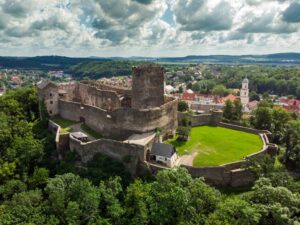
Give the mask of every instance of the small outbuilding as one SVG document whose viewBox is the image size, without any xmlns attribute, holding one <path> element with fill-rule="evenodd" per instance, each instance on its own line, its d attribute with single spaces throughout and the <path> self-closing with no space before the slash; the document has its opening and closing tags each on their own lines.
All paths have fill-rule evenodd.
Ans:
<svg viewBox="0 0 300 225">
<path fill-rule="evenodd" d="M 83 142 L 87 142 L 88 140 L 88 136 L 82 132 L 74 132 L 70 134 L 73 135 L 71 136 Z"/>
<path fill-rule="evenodd" d="M 157 161 L 155 162 L 161 163 L 169 167 L 173 167 L 177 159 L 177 156 L 175 147 L 169 144 L 158 143 L 154 143 L 151 150 L 150 155 L 150 160 Z"/>
</svg>

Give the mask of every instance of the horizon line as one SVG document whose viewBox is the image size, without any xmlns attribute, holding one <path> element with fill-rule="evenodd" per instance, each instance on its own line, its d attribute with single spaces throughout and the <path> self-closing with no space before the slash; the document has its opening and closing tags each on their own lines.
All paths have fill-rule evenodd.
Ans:
<svg viewBox="0 0 300 225">
<path fill-rule="evenodd" d="M 130 56 L 92 56 L 94 55 L 86 56 L 71 56 L 50 54 L 48 55 L 41 55 L 25 56 L 21 56 L 13 55 L 15 56 L 0 55 L 0 57 L 15 58 L 25 58 L 44 57 L 57 57 L 76 58 L 108 58 L 106 59 L 113 58 L 154 58 L 152 59 L 159 58 L 181 58 L 193 56 L 265 56 L 269 55 L 286 54 L 300 54 L 300 52 L 274 52 L 276 53 L 260 54 L 210 54 L 195 54 L 180 56 L 152 56 L 146 57 L 148 56 L 138 56 L 134 55 Z"/>
</svg>

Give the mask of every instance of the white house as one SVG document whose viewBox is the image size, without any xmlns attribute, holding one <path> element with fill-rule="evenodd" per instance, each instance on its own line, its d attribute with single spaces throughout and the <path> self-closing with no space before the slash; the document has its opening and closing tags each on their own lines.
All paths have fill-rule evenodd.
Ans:
<svg viewBox="0 0 300 225">
<path fill-rule="evenodd" d="M 173 167 L 178 157 L 175 150 L 174 146 L 173 146 L 169 144 L 158 143 L 154 143 L 151 150 L 150 155 L 150 159 L 159 163 L 161 163 L 169 167 Z"/>
<path fill-rule="evenodd" d="M 166 85 L 165 88 L 165 94 L 171 94 L 174 90 L 173 86 L 169 85 Z"/>
</svg>

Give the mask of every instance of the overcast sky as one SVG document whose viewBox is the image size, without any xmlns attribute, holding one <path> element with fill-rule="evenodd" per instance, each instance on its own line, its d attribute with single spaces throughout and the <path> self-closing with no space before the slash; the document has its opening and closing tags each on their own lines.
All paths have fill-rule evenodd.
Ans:
<svg viewBox="0 0 300 225">
<path fill-rule="evenodd" d="M 0 55 L 30 56 L 35 55 L 97 56 L 175 56 L 217 54 L 260 54 L 280 52 L 300 52 L 300 0 L 158 0 L 0 0 Z"/>
</svg>

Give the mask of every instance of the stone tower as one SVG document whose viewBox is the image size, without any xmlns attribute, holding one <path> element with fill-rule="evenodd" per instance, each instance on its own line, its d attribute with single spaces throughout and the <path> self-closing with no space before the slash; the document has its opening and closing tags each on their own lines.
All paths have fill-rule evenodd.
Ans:
<svg viewBox="0 0 300 225">
<path fill-rule="evenodd" d="M 164 104 L 164 74 L 163 69 L 160 65 L 153 64 L 144 65 L 137 67 L 133 67 L 132 70 L 132 108 L 143 109 L 151 108 L 155 107 L 159 107 Z"/>
<path fill-rule="evenodd" d="M 242 83 L 242 89 L 240 91 L 240 96 L 241 102 L 244 108 L 246 107 L 246 106 L 249 102 L 249 80 L 246 78 L 245 78 Z"/>
</svg>

